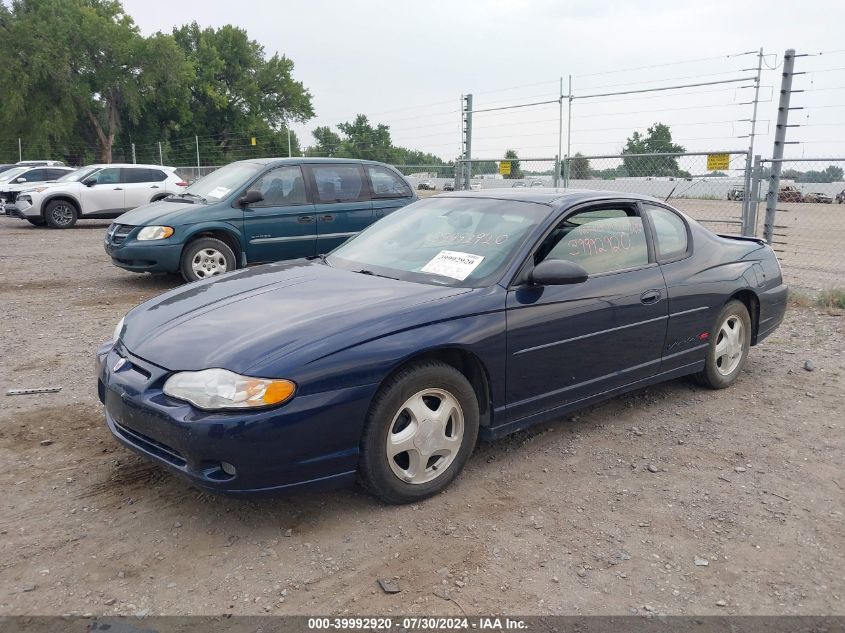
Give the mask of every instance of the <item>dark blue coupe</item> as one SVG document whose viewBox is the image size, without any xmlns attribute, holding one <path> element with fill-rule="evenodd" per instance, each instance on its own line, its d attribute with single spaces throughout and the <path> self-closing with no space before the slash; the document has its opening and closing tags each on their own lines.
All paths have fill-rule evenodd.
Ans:
<svg viewBox="0 0 845 633">
<path fill-rule="evenodd" d="M 381 499 L 394 503 L 418 500 L 442 490 L 462 469 L 480 436 L 491 439 L 641 386 L 690 374 L 710 388 L 725 388 L 737 380 L 751 347 L 769 335 L 783 319 L 787 293 L 775 254 L 758 239 L 717 236 L 661 201 L 612 192 L 512 189 L 451 193 L 416 202 L 384 218 L 326 256 L 249 268 L 172 290 L 130 311 L 98 354 L 98 388 L 110 430 L 120 442 L 209 490 L 231 493 L 281 492 L 298 488 L 345 485 L 358 480 Z"/>
</svg>

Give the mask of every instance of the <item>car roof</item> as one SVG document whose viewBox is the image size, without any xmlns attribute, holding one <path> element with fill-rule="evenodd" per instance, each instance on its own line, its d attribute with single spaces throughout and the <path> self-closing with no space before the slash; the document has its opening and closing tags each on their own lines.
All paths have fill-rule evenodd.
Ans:
<svg viewBox="0 0 845 633">
<path fill-rule="evenodd" d="M 354 163 L 367 164 L 386 165 L 386 163 L 376 161 L 353 158 L 307 157 L 268 157 L 262 158 L 248 159 L 236 162 L 243 163 L 250 163 L 266 165 L 283 164 L 331 164 Z"/>
<path fill-rule="evenodd" d="M 645 195 L 614 191 L 571 189 L 544 187 L 527 188 L 521 187 L 515 189 L 511 187 L 507 188 L 485 189 L 478 191 L 456 191 L 431 197 L 466 197 L 507 200 L 545 204 L 555 207 L 568 206 L 576 203 L 593 201 L 625 199 L 630 200 L 641 200 L 655 202 L 662 202 L 656 198 Z"/>
<path fill-rule="evenodd" d="M 93 164 L 85 165 L 84 168 L 104 168 L 108 167 L 129 168 L 139 168 L 160 169 L 173 171 L 175 168 L 172 167 L 154 164 L 117 163 L 113 163 L 105 164 L 102 163 L 98 164 Z"/>
</svg>

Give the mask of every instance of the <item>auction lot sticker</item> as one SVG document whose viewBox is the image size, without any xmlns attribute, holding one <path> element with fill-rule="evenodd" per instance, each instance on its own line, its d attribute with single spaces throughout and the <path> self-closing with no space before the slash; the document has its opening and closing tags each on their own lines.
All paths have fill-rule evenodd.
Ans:
<svg viewBox="0 0 845 633">
<path fill-rule="evenodd" d="M 461 281 L 467 278 L 472 272 L 481 262 L 484 258 L 484 256 L 461 252 L 442 250 L 421 269 L 421 272 L 430 273 L 450 277 Z"/>
</svg>

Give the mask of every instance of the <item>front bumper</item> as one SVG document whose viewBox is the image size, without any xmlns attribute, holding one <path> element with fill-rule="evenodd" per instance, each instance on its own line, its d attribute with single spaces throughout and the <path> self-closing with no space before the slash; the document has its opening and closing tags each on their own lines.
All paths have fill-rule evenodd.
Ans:
<svg viewBox="0 0 845 633">
<path fill-rule="evenodd" d="M 224 413 L 201 411 L 186 403 L 167 397 L 161 389 L 171 372 L 132 355 L 124 349 L 109 342 L 97 350 L 98 395 L 106 410 L 106 422 L 111 432 L 122 444 L 187 479 L 200 488 L 226 494 L 272 494 L 307 488 L 329 488 L 353 484 L 356 475 L 359 441 L 367 409 L 377 384 L 314 394 L 299 395 L 281 407 L 267 410 Z M 235 467 L 236 474 L 228 474 L 221 465 L 225 462 Z M 121 357 L 125 362 L 115 370 Z"/>
<path fill-rule="evenodd" d="M 104 249 L 111 259 L 113 264 L 128 271 L 137 272 L 164 273 L 179 273 L 182 244 L 162 243 L 163 241 L 152 241 L 143 243 L 133 240 L 117 245 L 111 244 L 107 238 L 104 244 Z"/>
</svg>

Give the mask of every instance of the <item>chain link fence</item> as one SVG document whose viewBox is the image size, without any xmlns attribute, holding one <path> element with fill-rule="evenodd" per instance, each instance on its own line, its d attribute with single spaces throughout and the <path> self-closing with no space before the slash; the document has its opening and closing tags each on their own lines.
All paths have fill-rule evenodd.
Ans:
<svg viewBox="0 0 845 633">
<path fill-rule="evenodd" d="M 765 207 L 766 185 L 770 180 L 773 161 L 763 160 L 755 178 L 761 180 L 761 202 L 756 225 L 756 235 L 763 236 L 766 215 L 770 222 L 771 244 L 780 259 L 785 279 L 794 291 L 812 296 L 824 291 L 845 289 L 845 261 L 838 248 L 842 231 L 845 226 L 845 158 L 781 159 L 781 172 L 777 196 L 773 196 L 772 207 L 763 212 Z"/>
</svg>

